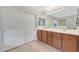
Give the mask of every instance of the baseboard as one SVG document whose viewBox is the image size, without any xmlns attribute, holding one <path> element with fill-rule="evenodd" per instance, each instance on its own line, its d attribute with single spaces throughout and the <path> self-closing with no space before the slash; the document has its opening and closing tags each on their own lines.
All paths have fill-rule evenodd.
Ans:
<svg viewBox="0 0 79 59">
<path fill-rule="evenodd" d="M 33 41 L 37 41 L 35 40 L 32 40 L 28 41 L 23 44 L 12 48 L 5 51 L 2 52 L 7 52 L 14 49 L 24 45 L 29 43 Z"/>
</svg>

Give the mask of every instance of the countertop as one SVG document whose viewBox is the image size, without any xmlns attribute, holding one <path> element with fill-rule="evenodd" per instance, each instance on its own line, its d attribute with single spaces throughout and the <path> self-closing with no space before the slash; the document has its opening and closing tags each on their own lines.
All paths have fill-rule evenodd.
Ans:
<svg viewBox="0 0 79 59">
<path fill-rule="evenodd" d="M 79 35 L 79 29 L 78 28 L 76 29 L 68 29 L 56 28 L 51 28 L 41 27 L 37 27 L 37 29 L 42 30 L 55 32 L 66 34 Z"/>
</svg>

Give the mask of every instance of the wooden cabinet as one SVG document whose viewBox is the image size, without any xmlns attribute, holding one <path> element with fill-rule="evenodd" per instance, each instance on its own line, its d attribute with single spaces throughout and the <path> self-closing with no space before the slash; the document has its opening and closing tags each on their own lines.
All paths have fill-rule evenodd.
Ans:
<svg viewBox="0 0 79 59">
<path fill-rule="evenodd" d="M 47 32 L 42 30 L 41 34 L 42 36 L 42 38 L 41 38 L 43 42 L 47 43 Z"/>
<path fill-rule="evenodd" d="M 57 47 L 55 48 L 61 49 L 61 33 L 52 32 L 52 46 Z"/>
<path fill-rule="evenodd" d="M 37 30 L 37 36 L 38 40 L 42 41 L 46 43 L 47 43 L 47 31 L 39 30 Z"/>
<path fill-rule="evenodd" d="M 54 47 L 55 47 L 63 51 L 70 52 L 74 52 L 79 51 L 79 36 L 75 35 L 67 34 L 65 34 L 54 32 L 42 30 L 37 30 L 37 32 L 38 40 L 39 40 L 53 46 Z"/>
<path fill-rule="evenodd" d="M 77 50 L 77 36 L 73 35 L 65 34 L 64 33 L 62 37 L 63 41 L 62 39 L 62 45 L 63 51 L 72 52 L 78 51 Z"/>
<path fill-rule="evenodd" d="M 50 46 L 51 44 L 51 32 L 49 30 L 47 33 L 47 42 Z"/>
<path fill-rule="evenodd" d="M 78 37 L 78 53 L 79 51 L 79 35 Z"/>
<path fill-rule="evenodd" d="M 42 38 L 42 31 L 41 30 L 37 30 L 37 36 L 38 40 L 40 40 L 41 42 Z"/>
</svg>

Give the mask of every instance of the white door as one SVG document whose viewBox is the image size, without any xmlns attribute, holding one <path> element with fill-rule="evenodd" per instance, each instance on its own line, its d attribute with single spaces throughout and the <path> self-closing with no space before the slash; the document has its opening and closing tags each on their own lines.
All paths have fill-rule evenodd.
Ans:
<svg viewBox="0 0 79 59">
<path fill-rule="evenodd" d="M 27 42 L 29 42 L 33 40 L 35 40 L 35 16 L 34 15 L 26 14 L 22 12 L 21 12 L 18 10 L 11 8 L 13 9 L 9 8 L 3 8 L 2 12 L 3 14 L 2 13 L 3 17 L 3 39 L 2 39 L 4 46 L 5 49 L 3 51 L 7 50 L 12 48 L 23 44 Z"/>
<path fill-rule="evenodd" d="M 3 36 L 3 41 L 4 45 L 13 46 L 13 47 L 18 46 L 24 44 L 24 30 L 23 25 L 24 27 L 23 23 L 24 25 L 24 19 L 23 14 L 19 11 L 18 10 L 5 8 L 3 11 L 4 21 L 4 29 L 3 27 L 4 31 Z"/>
<path fill-rule="evenodd" d="M 2 44 L 2 22 L 3 24 L 2 19 L 3 21 L 2 16 L 2 8 L 0 6 L 0 47 Z"/>
<path fill-rule="evenodd" d="M 33 40 L 35 40 L 35 16 L 34 15 L 26 14 L 25 15 L 25 42 L 29 42 Z"/>
</svg>

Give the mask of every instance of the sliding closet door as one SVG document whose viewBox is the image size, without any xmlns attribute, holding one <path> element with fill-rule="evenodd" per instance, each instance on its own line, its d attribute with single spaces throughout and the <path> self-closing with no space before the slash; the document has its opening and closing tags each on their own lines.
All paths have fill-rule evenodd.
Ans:
<svg viewBox="0 0 79 59">
<path fill-rule="evenodd" d="M 23 13 L 22 13 L 19 11 L 15 9 L 8 8 L 4 8 L 3 10 L 3 14 L 4 18 L 3 16 L 4 20 L 4 26 L 3 31 L 4 29 L 3 37 L 3 41 L 4 45 L 13 46 L 13 47 L 21 45 L 24 43 L 24 19 L 23 15 L 24 17 Z"/>
<path fill-rule="evenodd" d="M 27 14 L 25 14 L 25 42 L 29 42 L 33 40 L 35 40 L 35 15 Z"/>
<path fill-rule="evenodd" d="M 0 6 L 0 47 L 2 44 L 2 10 Z"/>
</svg>

